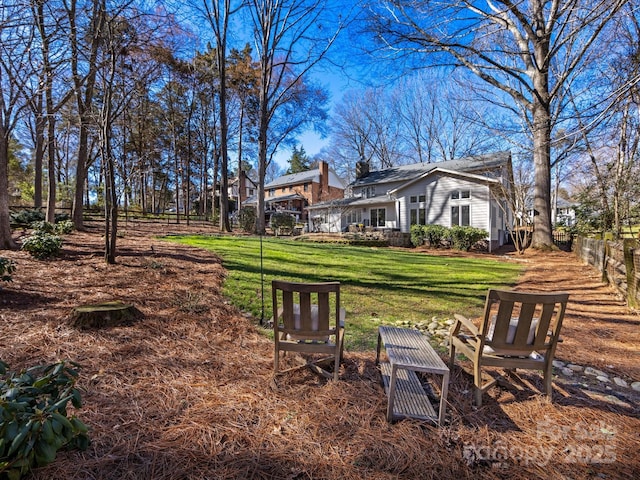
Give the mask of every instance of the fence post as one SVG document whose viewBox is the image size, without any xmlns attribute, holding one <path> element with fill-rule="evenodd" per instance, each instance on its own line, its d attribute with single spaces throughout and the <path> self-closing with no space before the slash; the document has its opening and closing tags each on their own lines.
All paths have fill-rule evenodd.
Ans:
<svg viewBox="0 0 640 480">
<path fill-rule="evenodd" d="M 637 242 L 632 239 L 625 239 L 623 242 L 625 268 L 626 272 L 627 288 L 627 302 L 629 307 L 634 308 L 638 308 L 638 278 L 637 276 L 640 272 L 636 272 L 634 258 L 634 247 L 637 247 Z"/>
</svg>

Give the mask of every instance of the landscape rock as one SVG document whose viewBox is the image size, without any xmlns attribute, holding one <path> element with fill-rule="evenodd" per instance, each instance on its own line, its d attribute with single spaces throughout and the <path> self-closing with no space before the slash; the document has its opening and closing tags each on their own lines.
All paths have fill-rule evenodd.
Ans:
<svg viewBox="0 0 640 480">
<path fill-rule="evenodd" d="M 595 376 L 606 376 L 608 375 L 604 372 L 599 370 L 592 367 L 587 367 L 583 370 L 586 375 Z"/>
<path fill-rule="evenodd" d="M 634 382 L 631 384 L 631 388 L 636 391 L 640 391 L 640 382 Z"/>
<path fill-rule="evenodd" d="M 614 379 L 613 380 L 616 385 L 623 387 L 628 388 L 629 385 L 628 384 L 625 380 L 619 377 L 614 377 Z"/>
</svg>

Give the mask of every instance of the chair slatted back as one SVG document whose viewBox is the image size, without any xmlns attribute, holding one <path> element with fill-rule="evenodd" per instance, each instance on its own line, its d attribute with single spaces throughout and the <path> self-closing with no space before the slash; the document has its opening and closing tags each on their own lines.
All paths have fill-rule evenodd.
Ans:
<svg viewBox="0 0 640 480">
<path fill-rule="evenodd" d="M 274 310 L 274 318 L 280 317 L 281 322 L 273 326 L 279 331 L 296 339 L 313 341 L 326 340 L 330 335 L 335 335 L 339 325 L 340 311 L 340 282 L 306 283 L 287 282 L 278 280 L 272 280 L 272 303 Z M 332 316 L 332 307 L 336 308 Z"/>
<path fill-rule="evenodd" d="M 561 292 L 547 293 L 539 293 L 495 290 L 489 290 L 486 301 L 483 322 L 480 330 L 484 345 L 488 346 L 498 354 L 520 356 L 525 356 L 535 352 L 543 354 L 555 347 L 562 323 L 569 295 Z"/>
</svg>

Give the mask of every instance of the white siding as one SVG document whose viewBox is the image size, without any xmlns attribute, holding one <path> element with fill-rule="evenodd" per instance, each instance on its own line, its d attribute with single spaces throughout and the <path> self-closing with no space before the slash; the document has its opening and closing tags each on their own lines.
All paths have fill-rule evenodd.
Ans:
<svg viewBox="0 0 640 480">
<path fill-rule="evenodd" d="M 396 194 L 400 205 L 401 231 L 408 232 L 410 228 L 410 208 L 417 208 L 416 204 L 410 204 L 410 196 L 426 195 L 426 204 L 427 214 L 426 223 L 443 225 L 447 227 L 451 227 L 451 206 L 456 205 L 470 205 L 470 220 L 471 226 L 490 231 L 489 199 L 489 189 L 487 185 L 461 178 L 439 174 L 426 177 L 423 181 L 412 184 Z M 471 197 L 467 199 L 451 200 L 451 192 L 468 190 Z"/>
</svg>

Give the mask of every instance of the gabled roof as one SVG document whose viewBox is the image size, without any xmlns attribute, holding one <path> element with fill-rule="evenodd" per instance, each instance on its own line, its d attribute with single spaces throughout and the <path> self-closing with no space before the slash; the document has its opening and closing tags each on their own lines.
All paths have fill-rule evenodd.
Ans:
<svg viewBox="0 0 640 480">
<path fill-rule="evenodd" d="M 415 177 L 392 190 L 387 193 L 394 194 L 410 185 L 427 177 L 439 173 L 449 176 L 465 178 L 474 181 L 488 183 L 500 184 L 499 180 L 472 173 L 467 173 L 463 171 L 454 171 L 447 169 L 437 167 L 419 176 Z"/>
<path fill-rule="evenodd" d="M 372 171 L 356 180 L 350 186 L 357 187 L 368 185 L 411 181 L 428 173 L 435 169 L 459 172 L 473 172 L 485 169 L 490 169 L 507 164 L 510 158 L 510 152 L 507 151 L 490 154 L 473 156 L 447 161 L 431 163 L 419 163 L 394 167 L 382 170 Z"/>
</svg>

